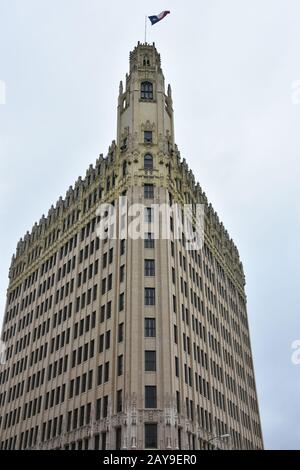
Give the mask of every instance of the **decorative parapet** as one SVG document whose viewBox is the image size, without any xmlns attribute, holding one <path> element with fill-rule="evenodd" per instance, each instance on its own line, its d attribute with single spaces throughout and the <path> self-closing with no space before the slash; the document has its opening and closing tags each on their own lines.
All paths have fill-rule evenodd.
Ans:
<svg viewBox="0 0 300 470">
<path fill-rule="evenodd" d="M 120 165 L 123 165 L 123 154 L 117 146 L 115 141 L 112 141 L 105 159 L 101 153 L 94 166 L 90 165 L 84 178 L 79 177 L 73 186 L 69 186 L 64 198 L 61 195 L 55 205 L 50 207 L 47 216 L 43 215 L 18 243 L 15 254 L 12 258 L 9 274 L 10 279 L 17 278 L 33 261 L 41 256 L 44 250 L 49 248 L 82 217 L 84 199 L 97 189 L 101 194 L 100 201 L 105 200 L 108 195 L 113 195 L 120 186 L 120 181 L 124 179 Z M 172 149 L 166 149 L 168 136 L 162 137 L 165 144 L 158 161 L 164 163 L 155 170 L 156 175 L 166 188 L 172 192 L 174 199 L 181 203 L 204 204 L 205 208 L 205 232 L 207 241 L 214 250 L 215 254 L 223 259 L 240 285 L 244 287 L 245 279 L 242 264 L 236 247 L 216 212 L 208 201 L 205 193 L 195 178 L 185 159 L 181 159 L 176 143 Z M 127 184 L 131 184 L 136 181 L 135 175 L 143 180 L 150 176 L 142 167 L 137 170 L 133 169 L 128 173 Z M 141 153 L 137 151 L 126 155 L 127 164 L 138 162 L 142 157 Z M 107 187 L 107 179 L 113 179 L 113 186 Z M 151 123 L 147 122 L 144 127 L 151 127 Z M 169 172 L 164 169 L 165 165 L 169 167 Z M 132 170 L 139 172 L 132 175 Z M 69 224 L 68 217 L 73 221 Z"/>
</svg>

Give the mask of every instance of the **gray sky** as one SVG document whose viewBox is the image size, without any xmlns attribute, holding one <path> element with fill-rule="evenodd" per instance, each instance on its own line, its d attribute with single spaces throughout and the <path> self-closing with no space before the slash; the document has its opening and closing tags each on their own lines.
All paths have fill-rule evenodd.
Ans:
<svg viewBox="0 0 300 470">
<path fill-rule="evenodd" d="M 174 103 L 176 143 L 239 249 L 247 280 L 248 310 L 265 446 L 270 449 L 300 449 L 300 367 L 291 363 L 291 342 L 300 338 L 299 293 L 300 239 L 299 183 L 300 177 L 300 104 L 292 104 L 292 84 L 300 79 L 300 5 L 299 0 L 219 0 L 183 2 L 179 0 L 152 1 L 136 0 L 130 2 L 89 0 L 0 0 L 0 79 L 6 83 L 6 105 L 0 105 L 0 213 L 1 219 L 0 246 L 0 313 L 4 312 L 8 267 L 17 242 L 66 190 L 109 145 L 116 134 L 116 107 L 119 82 L 127 73 L 129 51 L 144 38 L 144 14 L 156 14 L 165 9 L 171 10 L 171 15 L 153 27 L 148 27 L 148 42 L 156 41 L 167 83 L 171 83 Z"/>
</svg>

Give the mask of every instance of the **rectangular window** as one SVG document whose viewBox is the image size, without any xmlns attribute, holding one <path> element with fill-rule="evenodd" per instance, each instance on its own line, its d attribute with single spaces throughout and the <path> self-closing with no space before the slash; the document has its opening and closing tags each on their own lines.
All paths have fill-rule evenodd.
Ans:
<svg viewBox="0 0 300 470">
<path fill-rule="evenodd" d="M 122 390 L 118 390 L 117 393 L 117 398 L 116 402 L 117 400 L 116 409 L 117 407 L 116 411 L 118 412 L 122 412 Z"/>
<path fill-rule="evenodd" d="M 107 382 L 109 379 L 109 362 L 106 362 L 104 368 L 104 382 Z"/>
<path fill-rule="evenodd" d="M 145 386 L 145 408 L 156 408 L 157 406 L 157 399 L 156 386 Z"/>
<path fill-rule="evenodd" d="M 112 289 L 112 274 L 109 274 L 108 281 L 108 291 Z"/>
<path fill-rule="evenodd" d="M 152 143 L 152 131 L 144 131 L 144 143 Z"/>
<path fill-rule="evenodd" d="M 175 373 L 176 377 L 179 377 L 179 362 L 178 357 L 175 356 Z"/>
<path fill-rule="evenodd" d="M 120 376 L 123 374 L 123 355 L 119 355 L 117 359 L 117 375 Z"/>
<path fill-rule="evenodd" d="M 104 322 L 105 318 L 105 305 L 103 305 L 102 307 L 101 305 L 100 318 L 100 323 Z"/>
<path fill-rule="evenodd" d="M 145 259 L 144 262 L 144 275 L 147 276 L 155 276 L 155 260 L 151 259 Z"/>
<path fill-rule="evenodd" d="M 108 407 L 108 396 L 106 395 L 105 397 L 104 395 L 103 402 L 102 417 L 105 418 L 107 417 Z"/>
<path fill-rule="evenodd" d="M 124 333 L 124 323 L 122 323 L 118 325 L 118 341 L 119 343 L 123 341 Z"/>
<path fill-rule="evenodd" d="M 102 334 L 100 335 L 99 344 L 99 353 L 103 352 L 104 348 L 104 334 Z"/>
<path fill-rule="evenodd" d="M 108 349 L 110 348 L 110 330 L 106 332 L 106 340 L 105 344 L 106 344 L 105 348 Z"/>
<path fill-rule="evenodd" d="M 125 239 L 124 239 L 120 241 L 120 255 L 123 255 L 125 252 Z"/>
<path fill-rule="evenodd" d="M 115 431 L 115 439 L 116 437 L 115 448 L 116 450 L 120 450 L 122 445 L 122 429 L 121 427 L 117 427 Z"/>
<path fill-rule="evenodd" d="M 119 297 L 119 311 L 125 310 L 124 309 L 124 293 L 121 293 Z"/>
<path fill-rule="evenodd" d="M 98 400 L 97 398 L 96 405 L 96 420 L 99 420 L 101 417 L 101 398 L 99 398 Z"/>
<path fill-rule="evenodd" d="M 144 213 L 145 222 L 148 223 L 154 222 L 153 221 L 153 208 L 151 207 L 146 207 Z"/>
<path fill-rule="evenodd" d="M 108 319 L 111 318 L 111 302 L 110 300 L 107 304 L 106 318 Z"/>
<path fill-rule="evenodd" d="M 125 267 L 123 264 L 120 268 L 120 282 L 121 284 L 124 280 L 125 278 Z"/>
<path fill-rule="evenodd" d="M 146 423 L 145 426 L 145 449 L 156 448 L 157 448 L 157 424 L 155 423 Z"/>
<path fill-rule="evenodd" d="M 156 335 L 156 322 L 155 318 L 151 318 L 147 317 L 149 318 L 145 318 L 145 337 L 155 337 Z"/>
<path fill-rule="evenodd" d="M 144 247 L 146 248 L 150 248 L 150 249 L 154 248 L 155 241 L 154 240 L 154 235 L 151 233 L 145 233 L 144 240 Z"/>
<path fill-rule="evenodd" d="M 152 184 L 145 184 L 144 187 L 144 198 L 147 199 L 153 199 L 154 197 L 154 185 Z"/>
<path fill-rule="evenodd" d="M 148 306 L 155 305 L 155 288 L 145 288 L 145 305 Z"/>
<path fill-rule="evenodd" d="M 103 255 L 102 266 L 104 268 L 106 267 L 107 263 L 107 253 L 106 251 Z"/>
<path fill-rule="evenodd" d="M 156 371 L 156 351 L 145 350 L 145 371 Z"/>
</svg>

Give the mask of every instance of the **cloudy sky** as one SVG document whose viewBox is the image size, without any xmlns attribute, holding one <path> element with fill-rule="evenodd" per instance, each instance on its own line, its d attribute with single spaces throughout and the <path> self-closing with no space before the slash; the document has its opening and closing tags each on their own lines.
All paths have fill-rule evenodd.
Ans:
<svg viewBox="0 0 300 470">
<path fill-rule="evenodd" d="M 119 82 L 127 73 L 129 51 L 144 38 L 144 16 L 168 9 L 172 12 L 164 21 L 148 29 L 148 42 L 155 42 L 161 55 L 166 81 L 172 85 L 175 115 L 176 143 L 239 248 L 246 275 L 249 318 L 265 446 L 269 449 L 300 449 L 300 367 L 291 362 L 291 343 L 300 337 L 299 293 L 300 237 L 299 183 L 300 179 L 300 95 L 297 91 L 300 79 L 300 5 L 299 0 L 201 0 L 185 2 L 178 0 L 151 1 L 135 0 L 129 2 L 90 0 L 0 0 L 0 79 L 6 85 L 6 104 L 0 104 L 0 211 L 1 221 L 0 244 L 0 312 L 4 311 L 8 269 L 17 241 L 50 207 L 101 153 L 105 153 L 116 133 L 116 107 Z"/>
</svg>

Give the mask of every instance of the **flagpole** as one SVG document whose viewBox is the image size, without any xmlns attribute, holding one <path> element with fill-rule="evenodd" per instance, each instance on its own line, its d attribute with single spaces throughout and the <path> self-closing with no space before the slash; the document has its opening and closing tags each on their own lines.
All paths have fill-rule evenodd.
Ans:
<svg viewBox="0 0 300 470">
<path fill-rule="evenodd" d="M 147 41 L 147 15 L 145 15 L 145 44 Z"/>
</svg>

